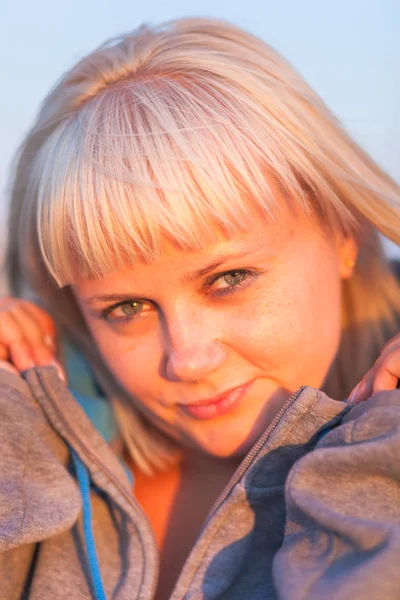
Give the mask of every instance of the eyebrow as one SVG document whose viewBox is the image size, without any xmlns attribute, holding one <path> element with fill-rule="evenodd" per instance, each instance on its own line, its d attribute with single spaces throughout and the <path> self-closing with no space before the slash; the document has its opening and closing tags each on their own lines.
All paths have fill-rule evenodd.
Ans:
<svg viewBox="0 0 400 600">
<path fill-rule="evenodd" d="M 181 278 L 181 282 L 185 284 L 191 283 L 211 273 L 220 267 L 229 260 L 241 258 L 255 252 L 261 248 L 261 244 L 260 246 L 254 247 L 239 251 L 235 253 L 230 253 L 220 257 L 201 268 L 184 274 Z M 85 300 L 85 304 L 89 304 L 95 301 L 100 302 L 120 302 L 132 300 L 137 295 L 133 293 L 123 293 L 119 294 L 111 293 L 112 294 L 96 295 L 92 296 Z"/>
<path fill-rule="evenodd" d="M 258 250 L 260 247 L 252 248 L 247 249 L 239 251 L 235 253 L 230 253 L 224 256 L 222 256 L 203 267 L 194 271 L 190 272 L 184 274 L 181 279 L 182 283 L 191 283 L 196 280 L 209 274 L 217 269 L 229 260 L 241 258 Z"/>
</svg>

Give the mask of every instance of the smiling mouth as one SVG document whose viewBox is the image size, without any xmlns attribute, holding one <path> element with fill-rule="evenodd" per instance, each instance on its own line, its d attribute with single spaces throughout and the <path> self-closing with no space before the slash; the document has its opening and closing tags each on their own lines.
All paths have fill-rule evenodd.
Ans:
<svg viewBox="0 0 400 600">
<path fill-rule="evenodd" d="M 253 382 L 251 381 L 247 383 L 227 391 L 213 398 L 201 400 L 195 403 L 178 405 L 185 413 L 197 419 L 205 420 L 224 415 L 234 410 Z"/>
</svg>

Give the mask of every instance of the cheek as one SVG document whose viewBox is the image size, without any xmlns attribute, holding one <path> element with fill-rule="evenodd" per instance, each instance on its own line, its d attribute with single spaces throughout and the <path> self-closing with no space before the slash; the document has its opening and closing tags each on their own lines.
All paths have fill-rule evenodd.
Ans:
<svg viewBox="0 0 400 600">
<path fill-rule="evenodd" d="M 117 380 L 128 392 L 139 399 L 146 398 L 151 399 L 157 392 L 158 373 L 160 361 L 160 348 L 156 336 L 144 336 L 136 338 L 131 336 L 117 335 L 110 327 L 101 325 L 90 326 L 93 337 L 99 348 L 103 358 Z"/>
<path fill-rule="evenodd" d="M 287 358 L 292 358 L 291 349 L 298 347 L 298 343 L 304 333 L 304 321 L 301 317 L 301 310 L 297 296 L 283 287 L 272 296 L 268 294 L 261 294 L 254 305 L 253 310 L 253 321 L 250 327 L 243 331 L 242 340 L 242 347 L 252 354 L 252 360 L 265 370 L 273 367 L 275 371 L 286 362 Z"/>
<path fill-rule="evenodd" d="M 305 384 L 320 386 L 335 355 L 339 344 L 341 332 L 341 282 L 333 266 L 330 274 L 328 269 L 314 271 L 312 280 L 307 273 L 298 271 L 295 275 L 288 277 L 281 276 L 273 287 L 275 291 L 273 295 L 260 295 L 253 307 L 253 322 L 243 336 L 241 346 L 249 359 L 267 374 L 282 383 L 285 382 L 295 388 Z"/>
<path fill-rule="evenodd" d="M 288 313 L 286 337 L 288 343 L 286 356 L 290 359 L 293 376 L 298 377 L 298 385 L 306 384 L 319 388 L 322 384 L 338 350 L 341 334 L 341 281 L 336 269 L 336 264 L 325 261 L 321 266 L 315 265 L 312 271 L 312 277 L 308 274 L 303 272 L 303 281 L 297 281 L 297 292 L 293 294 L 294 301 L 288 307 Z"/>
</svg>

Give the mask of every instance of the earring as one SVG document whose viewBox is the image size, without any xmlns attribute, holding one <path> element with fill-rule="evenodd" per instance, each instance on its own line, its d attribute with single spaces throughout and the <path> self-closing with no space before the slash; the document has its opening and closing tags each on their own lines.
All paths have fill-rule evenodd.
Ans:
<svg viewBox="0 0 400 600">
<path fill-rule="evenodd" d="M 357 262 L 353 259 L 349 259 L 351 258 L 347 259 L 345 265 L 346 263 L 346 267 L 350 269 L 354 267 L 356 263 Z"/>
</svg>

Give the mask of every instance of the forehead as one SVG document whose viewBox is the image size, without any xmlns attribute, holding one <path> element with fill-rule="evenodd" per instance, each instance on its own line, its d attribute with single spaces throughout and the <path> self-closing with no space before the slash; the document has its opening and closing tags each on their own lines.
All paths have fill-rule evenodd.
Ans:
<svg viewBox="0 0 400 600">
<path fill-rule="evenodd" d="M 250 267 L 253 260 L 262 260 L 273 261 L 284 254 L 296 253 L 300 244 L 305 244 L 310 241 L 312 236 L 320 236 L 320 231 L 315 221 L 303 215 L 294 216 L 287 211 L 273 222 L 257 218 L 249 221 L 244 230 L 228 237 L 220 233 L 216 242 L 206 243 L 201 250 L 189 251 L 178 247 L 173 241 L 163 238 L 159 260 L 148 262 L 138 259 L 135 264 L 117 270 L 104 277 L 97 279 L 77 278 L 73 287 L 85 296 L 107 291 L 128 288 L 135 289 L 144 288 L 158 291 L 163 282 L 177 284 L 189 284 L 197 279 L 221 268 Z"/>
</svg>

